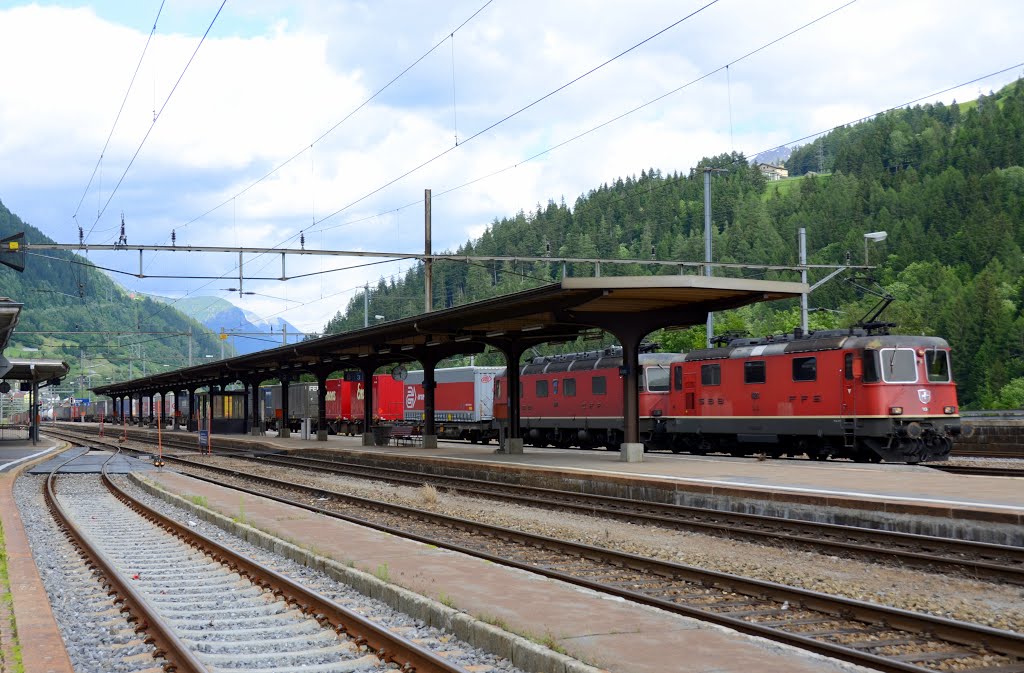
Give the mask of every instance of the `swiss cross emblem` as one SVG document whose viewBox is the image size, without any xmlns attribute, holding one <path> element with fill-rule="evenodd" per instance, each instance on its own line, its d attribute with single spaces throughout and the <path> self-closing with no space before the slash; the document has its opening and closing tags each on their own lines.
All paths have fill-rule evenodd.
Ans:
<svg viewBox="0 0 1024 673">
<path fill-rule="evenodd" d="M 918 389 L 917 392 L 919 400 L 923 404 L 928 404 L 930 401 L 932 396 L 930 390 L 926 389 Z"/>
</svg>

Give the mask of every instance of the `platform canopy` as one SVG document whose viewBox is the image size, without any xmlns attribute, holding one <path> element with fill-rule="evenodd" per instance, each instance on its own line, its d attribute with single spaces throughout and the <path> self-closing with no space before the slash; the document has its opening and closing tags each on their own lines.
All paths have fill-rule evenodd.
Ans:
<svg viewBox="0 0 1024 673">
<path fill-rule="evenodd" d="M 21 310 L 23 305 L 12 300 L 6 297 L 0 297 L 0 354 L 6 348 L 9 342 L 11 334 L 18 322 Z"/>
<path fill-rule="evenodd" d="M 567 278 L 560 282 L 499 297 L 254 353 L 95 388 L 94 392 L 109 396 L 168 391 L 236 380 L 268 379 L 293 373 L 369 368 L 391 363 L 437 361 L 450 355 L 479 353 L 487 346 L 520 352 L 537 344 L 571 340 L 590 330 L 601 329 L 618 336 L 625 332 L 646 334 L 663 327 L 703 324 L 709 312 L 721 311 L 763 301 L 797 297 L 808 289 L 803 283 L 686 275 L 670 276 Z"/>
<path fill-rule="evenodd" d="M 8 360 L 12 368 L 0 377 L 0 379 L 31 382 L 41 382 L 64 378 L 69 372 L 69 365 L 65 362 L 58 360 L 30 359 L 18 359 L 12 358 Z"/>
</svg>

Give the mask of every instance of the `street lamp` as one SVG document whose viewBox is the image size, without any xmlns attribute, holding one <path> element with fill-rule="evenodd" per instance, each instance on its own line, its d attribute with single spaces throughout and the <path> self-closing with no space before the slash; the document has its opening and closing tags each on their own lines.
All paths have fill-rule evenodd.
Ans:
<svg viewBox="0 0 1024 673">
<path fill-rule="evenodd" d="M 868 241 L 878 242 L 886 240 L 887 236 L 887 231 L 880 231 L 876 232 L 864 233 L 865 257 L 865 266 L 868 266 Z"/>
</svg>

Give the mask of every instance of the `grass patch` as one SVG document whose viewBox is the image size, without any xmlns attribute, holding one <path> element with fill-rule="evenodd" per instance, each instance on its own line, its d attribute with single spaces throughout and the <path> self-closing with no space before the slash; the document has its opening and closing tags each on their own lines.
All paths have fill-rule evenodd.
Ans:
<svg viewBox="0 0 1024 673">
<path fill-rule="evenodd" d="M 198 506 L 205 508 L 209 508 L 208 500 L 206 496 L 198 495 L 189 495 L 188 498 L 192 503 Z"/>
<path fill-rule="evenodd" d="M 5 541 L 2 525 L 0 525 L 0 602 L 7 613 L 9 621 L 9 628 L 12 638 L 10 643 L 0 642 L 0 669 L 6 672 L 15 673 L 24 673 L 24 666 L 22 658 L 21 646 L 18 640 L 13 604 L 13 597 L 10 591 Z"/>
<path fill-rule="evenodd" d="M 485 623 L 489 624 L 505 631 L 511 632 L 507 623 L 507 622 L 499 617 L 488 614 L 480 614 L 476 618 Z"/>
<path fill-rule="evenodd" d="M 390 582 L 390 575 L 388 565 L 385 563 L 377 566 L 375 573 L 374 573 L 376 577 L 382 581 L 386 582 Z"/>
<path fill-rule="evenodd" d="M 441 592 L 438 596 L 438 601 L 442 604 L 450 608 L 455 609 L 455 603 L 452 597 L 445 592 Z"/>
<path fill-rule="evenodd" d="M 815 179 L 821 181 L 822 186 L 832 177 L 829 172 L 808 178 L 802 175 L 768 182 L 764 193 L 761 198 L 766 201 L 776 195 L 782 197 L 786 196 L 795 189 L 798 189 L 803 179 Z"/>
<path fill-rule="evenodd" d="M 544 636 L 535 639 L 530 638 L 539 644 L 560 654 L 568 655 L 567 650 L 559 644 L 556 637 L 549 630 Z"/>
</svg>

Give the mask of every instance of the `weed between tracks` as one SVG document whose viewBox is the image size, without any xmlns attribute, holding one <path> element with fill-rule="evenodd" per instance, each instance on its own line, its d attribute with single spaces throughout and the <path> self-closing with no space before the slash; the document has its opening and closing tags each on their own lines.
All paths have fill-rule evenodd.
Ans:
<svg viewBox="0 0 1024 673">
<path fill-rule="evenodd" d="M 439 501 L 439 495 L 437 490 L 432 484 L 425 484 L 419 489 L 420 498 L 423 504 L 429 506 L 436 506 Z"/>
</svg>

